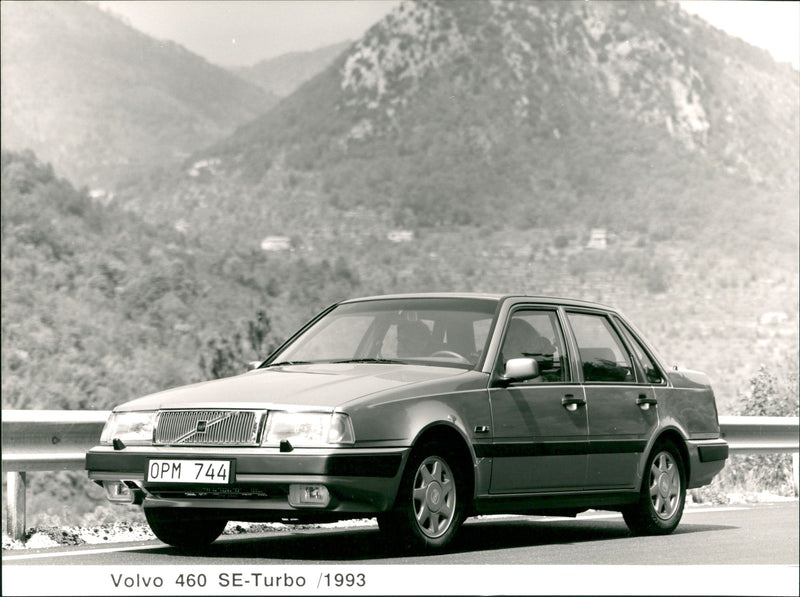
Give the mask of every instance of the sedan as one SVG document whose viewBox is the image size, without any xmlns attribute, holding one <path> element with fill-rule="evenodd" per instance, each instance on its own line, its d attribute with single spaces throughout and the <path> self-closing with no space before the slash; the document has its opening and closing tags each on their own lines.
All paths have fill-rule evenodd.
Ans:
<svg viewBox="0 0 800 597">
<path fill-rule="evenodd" d="M 113 409 L 98 445 L 86 454 L 88 477 L 104 487 L 110 502 L 140 504 L 155 535 L 168 544 L 187 548 L 214 542 L 230 520 L 307 523 L 376 516 L 381 532 L 409 549 L 439 549 L 449 543 L 467 516 L 498 513 L 574 516 L 590 507 L 621 511 L 632 533 L 668 534 L 681 520 L 687 490 L 708 484 L 725 464 L 729 447 L 720 436 L 715 396 L 705 374 L 668 366 L 637 329 L 616 309 L 585 301 L 529 296 L 469 294 L 414 294 L 353 299 L 334 304 L 306 324 L 257 367 L 241 375 L 172 389 L 130 401 Z"/>
</svg>

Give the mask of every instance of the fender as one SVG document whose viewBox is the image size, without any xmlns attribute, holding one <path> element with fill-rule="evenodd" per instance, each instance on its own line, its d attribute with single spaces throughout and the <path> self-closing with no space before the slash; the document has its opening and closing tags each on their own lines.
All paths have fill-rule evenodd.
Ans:
<svg viewBox="0 0 800 597">
<path fill-rule="evenodd" d="M 678 447 L 684 459 L 684 464 L 687 483 L 688 481 L 691 467 L 690 456 L 687 446 L 688 435 L 684 427 L 677 421 L 671 417 L 668 417 L 662 421 L 659 429 L 650 439 L 645 449 L 644 453 L 646 457 L 641 459 L 637 472 L 639 481 L 639 490 L 641 490 L 641 484 L 645 477 L 645 468 L 647 459 L 658 442 L 662 440 L 666 435 L 679 436 L 680 440 Z"/>
</svg>

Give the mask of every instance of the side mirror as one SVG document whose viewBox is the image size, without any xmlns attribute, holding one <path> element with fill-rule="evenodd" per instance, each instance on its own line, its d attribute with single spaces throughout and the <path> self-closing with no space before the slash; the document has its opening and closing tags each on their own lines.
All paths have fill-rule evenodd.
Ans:
<svg viewBox="0 0 800 597">
<path fill-rule="evenodd" d="M 538 363 L 534 358 L 512 358 L 506 364 L 505 371 L 501 379 L 506 383 L 518 382 L 536 378 L 540 375 Z"/>
</svg>

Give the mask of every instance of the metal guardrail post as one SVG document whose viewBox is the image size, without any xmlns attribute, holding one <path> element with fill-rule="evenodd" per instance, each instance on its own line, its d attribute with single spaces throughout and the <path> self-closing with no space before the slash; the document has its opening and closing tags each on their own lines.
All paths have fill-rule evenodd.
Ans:
<svg viewBox="0 0 800 597">
<path fill-rule="evenodd" d="M 793 470 L 793 486 L 795 498 L 796 497 L 800 496 L 800 455 L 797 451 L 792 454 Z"/>
<path fill-rule="evenodd" d="M 7 472 L 7 525 L 8 531 L 12 538 L 16 540 L 21 540 L 24 536 L 26 528 L 26 472 Z"/>
</svg>

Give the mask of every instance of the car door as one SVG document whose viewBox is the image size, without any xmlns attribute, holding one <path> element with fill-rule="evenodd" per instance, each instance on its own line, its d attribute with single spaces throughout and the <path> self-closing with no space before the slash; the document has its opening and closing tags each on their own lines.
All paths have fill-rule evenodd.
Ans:
<svg viewBox="0 0 800 597">
<path fill-rule="evenodd" d="M 586 488 L 590 490 L 615 489 L 629 489 L 638 487 L 638 465 L 649 439 L 658 427 L 658 418 L 655 391 L 642 372 L 608 314 L 596 312 L 567 311 L 567 317 L 577 345 L 583 379 L 583 386 L 587 403 L 589 450 Z"/>
<path fill-rule="evenodd" d="M 505 370 L 505 362 L 512 358 L 527 357 L 536 359 L 541 375 L 535 379 L 506 385 L 496 382 L 489 390 L 493 424 L 492 469 L 490 493 L 508 493 L 577 490 L 584 485 L 587 463 L 588 422 L 582 387 L 573 378 L 558 309 L 527 306 L 510 312 L 495 370 L 495 380 Z"/>
</svg>

